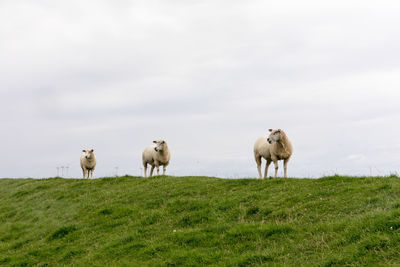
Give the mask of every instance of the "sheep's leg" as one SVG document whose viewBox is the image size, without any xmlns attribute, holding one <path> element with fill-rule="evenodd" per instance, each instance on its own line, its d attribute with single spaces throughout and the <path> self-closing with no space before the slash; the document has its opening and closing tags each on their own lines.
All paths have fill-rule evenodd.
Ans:
<svg viewBox="0 0 400 267">
<path fill-rule="evenodd" d="M 277 177 L 278 171 L 278 161 L 276 160 L 274 160 L 275 170 L 275 179 Z"/>
<path fill-rule="evenodd" d="M 261 156 L 255 155 L 256 165 L 257 163 L 257 168 L 260 180 L 261 178 L 262 180 L 261 167 Z"/>
<path fill-rule="evenodd" d="M 147 174 L 147 163 L 143 163 L 144 169 L 144 178 L 148 177 L 146 176 Z"/>
<path fill-rule="evenodd" d="M 163 175 L 165 175 L 167 166 L 169 165 L 169 162 L 164 165 L 163 166 Z"/>
<path fill-rule="evenodd" d="M 152 166 L 151 168 L 149 177 L 150 177 L 154 174 L 153 173 L 155 166 Z"/>
<path fill-rule="evenodd" d="M 289 159 L 285 159 L 284 162 L 284 177 L 287 178 L 287 167 Z"/>
<path fill-rule="evenodd" d="M 157 173 L 157 177 L 159 174 L 159 166 L 156 166 Z"/>
<path fill-rule="evenodd" d="M 82 168 L 83 174 L 83 179 L 85 179 L 86 178 L 87 170 L 84 168 Z"/>
<path fill-rule="evenodd" d="M 154 162 L 154 166 L 155 166 L 157 173 L 157 177 L 159 174 L 159 170 L 160 162 L 156 160 Z"/>
<path fill-rule="evenodd" d="M 272 162 L 271 160 L 267 160 L 265 168 L 265 171 L 264 178 L 267 178 L 268 176 L 268 169 L 270 165 Z"/>
<path fill-rule="evenodd" d="M 145 179 L 147 176 L 147 162 L 145 162 L 143 161 L 144 176 Z"/>
</svg>

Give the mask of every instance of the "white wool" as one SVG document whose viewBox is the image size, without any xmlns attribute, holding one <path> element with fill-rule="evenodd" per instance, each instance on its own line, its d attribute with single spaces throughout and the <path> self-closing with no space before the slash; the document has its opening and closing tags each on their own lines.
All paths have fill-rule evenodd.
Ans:
<svg viewBox="0 0 400 267">
<path fill-rule="evenodd" d="M 83 174 L 83 178 L 93 178 L 93 173 L 95 169 L 97 161 L 96 162 L 96 158 L 94 154 L 94 150 L 92 149 L 90 150 L 83 150 L 83 152 L 80 158 L 80 163 L 82 170 Z"/>
<path fill-rule="evenodd" d="M 159 140 L 157 141 L 153 141 L 153 145 L 149 146 L 143 151 L 142 156 L 142 161 L 144 168 L 144 177 L 147 177 L 147 166 L 148 164 L 152 166 L 150 172 L 150 177 L 152 176 L 154 168 L 158 169 L 157 170 L 157 176 L 159 173 L 159 167 L 163 165 L 163 176 L 165 173 L 167 165 L 168 166 L 170 159 L 170 151 L 167 144 L 164 140 Z"/>
<path fill-rule="evenodd" d="M 254 148 L 254 155 L 257 166 L 258 173 L 260 178 L 263 178 L 261 172 L 261 158 L 263 158 L 267 161 L 265 169 L 264 178 L 266 178 L 268 174 L 268 168 L 272 161 L 274 162 L 275 168 L 275 177 L 277 177 L 278 167 L 278 160 L 284 160 L 284 177 L 287 177 L 287 166 L 288 162 L 291 157 L 293 150 L 292 144 L 287 136 L 283 130 L 274 130 L 270 129 L 271 134 L 267 137 L 260 137 L 255 143 Z"/>
</svg>

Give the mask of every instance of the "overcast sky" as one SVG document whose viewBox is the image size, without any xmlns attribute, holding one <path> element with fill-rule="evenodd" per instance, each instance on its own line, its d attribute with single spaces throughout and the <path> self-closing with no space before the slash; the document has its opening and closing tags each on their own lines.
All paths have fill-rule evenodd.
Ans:
<svg viewBox="0 0 400 267">
<path fill-rule="evenodd" d="M 141 152 L 156 139 L 166 139 L 172 152 L 171 163 L 166 172 L 171 175 L 205 175 L 234 178 L 241 177 L 256 177 L 257 173 L 252 151 L 255 139 L 266 134 L 268 128 L 280 128 L 286 131 L 294 146 L 294 152 L 287 173 L 293 177 L 319 177 L 327 175 L 387 175 L 400 172 L 400 1 L 294 1 L 182 0 L 160 1 L 106 1 L 0 0 L 0 15 L 0 177 L 52 177 L 57 175 L 56 166 L 69 166 L 69 177 L 81 177 L 79 159 L 82 149 L 93 148 L 99 162 L 94 177 L 115 175 L 117 166 L 119 175 L 141 175 Z M 280 176 L 284 172 L 280 162 Z"/>
</svg>

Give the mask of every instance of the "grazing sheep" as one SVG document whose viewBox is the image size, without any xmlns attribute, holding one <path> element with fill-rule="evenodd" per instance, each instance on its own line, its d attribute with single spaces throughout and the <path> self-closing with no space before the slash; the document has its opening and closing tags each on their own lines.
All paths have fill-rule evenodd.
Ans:
<svg viewBox="0 0 400 267">
<path fill-rule="evenodd" d="M 278 169 L 278 160 L 284 160 L 284 177 L 287 177 L 287 165 L 293 151 L 292 145 L 284 131 L 280 129 L 276 130 L 270 129 L 268 130 L 272 133 L 267 137 L 261 137 L 255 142 L 254 149 L 254 155 L 257 166 L 257 168 L 260 179 L 262 178 L 261 169 L 261 157 L 267 160 L 266 164 L 264 178 L 266 178 L 268 173 L 268 168 L 272 161 L 274 162 L 275 168 L 275 177 L 277 177 Z"/>
<path fill-rule="evenodd" d="M 148 177 L 146 175 L 147 169 L 147 164 L 150 164 L 152 166 L 150 172 L 150 177 L 152 176 L 154 168 L 158 169 L 157 170 L 157 175 L 159 175 L 159 166 L 163 165 L 163 175 L 165 175 L 166 167 L 168 166 L 170 158 L 170 152 L 167 143 L 163 140 L 159 140 L 157 141 L 153 141 L 154 144 L 148 147 L 143 151 L 142 156 L 142 160 L 144 168 L 144 177 Z"/>
<path fill-rule="evenodd" d="M 83 152 L 80 158 L 80 163 L 83 173 L 83 178 L 93 178 L 93 173 L 95 169 L 96 165 L 96 158 L 94 154 L 94 150 L 92 149 L 90 150 L 83 150 Z"/>
</svg>

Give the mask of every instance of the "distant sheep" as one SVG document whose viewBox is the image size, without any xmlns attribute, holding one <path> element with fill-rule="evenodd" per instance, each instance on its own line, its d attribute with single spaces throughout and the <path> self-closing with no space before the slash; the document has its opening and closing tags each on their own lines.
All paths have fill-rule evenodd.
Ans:
<svg viewBox="0 0 400 267">
<path fill-rule="evenodd" d="M 153 141 L 154 144 L 148 147 L 143 151 L 142 156 L 142 161 L 144 168 L 144 177 L 147 177 L 147 164 L 150 164 L 152 166 L 150 172 L 150 177 L 152 176 L 154 168 L 158 169 L 157 170 L 157 175 L 159 175 L 159 166 L 163 166 L 163 175 L 165 175 L 166 167 L 168 166 L 170 159 L 170 151 L 167 144 L 164 140 L 159 140 L 157 141 Z"/>
<path fill-rule="evenodd" d="M 260 179 L 262 179 L 261 168 L 261 157 L 267 160 L 266 164 L 264 178 L 268 177 L 268 168 L 272 161 L 274 162 L 275 168 L 275 177 L 277 177 L 278 169 L 278 160 L 284 160 L 284 177 L 287 177 L 287 165 L 293 151 L 292 145 L 284 131 L 280 129 L 276 130 L 270 129 L 268 130 L 272 133 L 267 137 L 261 137 L 255 142 L 254 149 L 254 155 L 257 166 L 257 168 Z"/>
<path fill-rule="evenodd" d="M 93 173 L 95 169 L 96 165 L 96 158 L 94 154 L 94 150 L 92 149 L 90 150 L 83 150 L 83 152 L 80 158 L 80 163 L 83 173 L 83 178 L 93 178 Z"/>
</svg>

